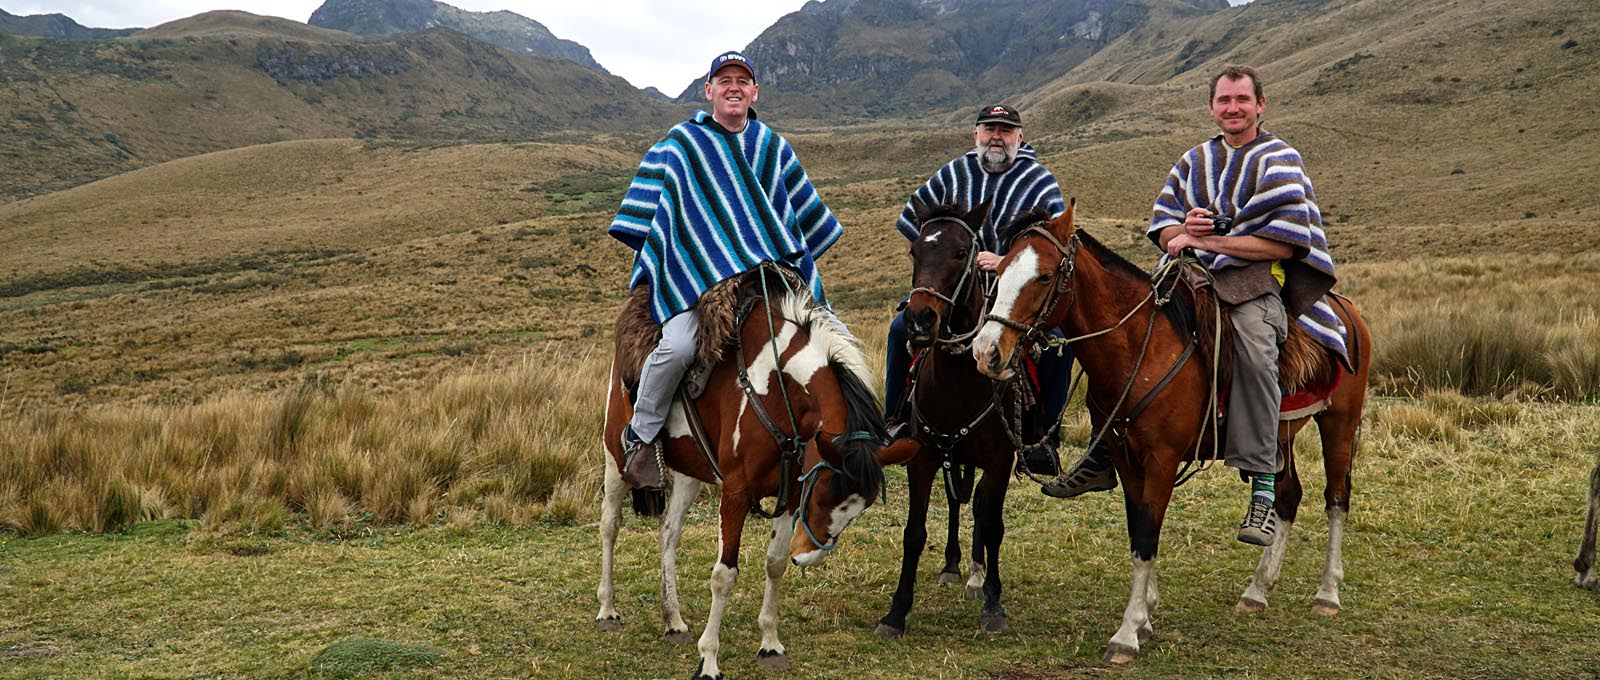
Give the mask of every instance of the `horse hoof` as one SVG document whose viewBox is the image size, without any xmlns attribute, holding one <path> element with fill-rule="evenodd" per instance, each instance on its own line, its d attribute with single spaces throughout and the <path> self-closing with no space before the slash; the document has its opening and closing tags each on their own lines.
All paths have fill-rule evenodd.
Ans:
<svg viewBox="0 0 1600 680">
<path fill-rule="evenodd" d="M 899 639 L 903 637 L 905 633 L 904 628 L 897 628 L 884 623 L 879 623 L 874 632 L 879 638 L 887 640 Z"/>
<path fill-rule="evenodd" d="M 611 616 L 613 617 L 599 618 L 595 619 L 594 623 L 597 631 L 604 632 L 610 632 L 620 630 L 623 626 L 621 616 Z"/>
<path fill-rule="evenodd" d="M 1137 639 L 1142 644 L 1148 641 L 1153 635 L 1153 626 L 1147 625 L 1137 630 Z"/>
<path fill-rule="evenodd" d="M 669 630 L 664 633 L 664 638 L 666 642 L 676 645 L 685 645 L 694 642 L 693 636 L 686 630 L 677 631 L 673 630 Z"/>
<path fill-rule="evenodd" d="M 984 632 L 991 633 L 998 633 L 1007 630 L 1008 626 L 1007 616 L 1003 615 L 980 615 L 980 627 Z"/>
<path fill-rule="evenodd" d="M 759 668 L 770 671 L 790 671 L 790 664 L 785 653 L 774 650 L 759 650 L 757 662 Z"/>
<path fill-rule="evenodd" d="M 693 676 L 692 675 L 692 680 L 724 680 L 723 674 L 719 672 L 714 676 L 704 674 L 703 670 L 706 663 L 703 656 Z"/>
<path fill-rule="evenodd" d="M 969 601 L 979 600 L 983 598 L 983 592 L 982 587 L 967 586 L 965 593 L 965 599 Z"/>
<path fill-rule="evenodd" d="M 1124 664 L 1132 661 L 1138 656 L 1138 649 L 1115 643 L 1110 643 L 1105 654 L 1104 659 L 1107 663 L 1114 664 Z"/>
<path fill-rule="evenodd" d="M 1267 609 L 1267 604 L 1256 600 L 1245 598 L 1241 598 L 1236 605 L 1236 612 L 1243 614 L 1255 614 L 1263 612 Z"/>
<path fill-rule="evenodd" d="M 1323 599 L 1318 599 L 1313 603 L 1312 612 L 1325 616 L 1336 616 L 1343 610 L 1339 604 Z"/>
<path fill-rule="evenodd" d="M 944 571 L 938 575 L 937 584 L 941 586 L 960 584 L 964 579 L 959 572 Z"/>
</svg>

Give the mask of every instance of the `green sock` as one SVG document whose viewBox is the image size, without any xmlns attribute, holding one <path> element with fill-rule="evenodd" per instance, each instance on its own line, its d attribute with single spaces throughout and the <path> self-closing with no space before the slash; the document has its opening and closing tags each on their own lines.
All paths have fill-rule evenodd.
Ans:
<svg viewBox="0 0 1600 680">
<path fill-rule="evenodd" d="M 1276 477 L 1275 473 L 1254 473 L 1252 480 L 1252 499 L 1260 501 L 1271 507 L 1275 502 L 1275 483 Z"/>
</svg>

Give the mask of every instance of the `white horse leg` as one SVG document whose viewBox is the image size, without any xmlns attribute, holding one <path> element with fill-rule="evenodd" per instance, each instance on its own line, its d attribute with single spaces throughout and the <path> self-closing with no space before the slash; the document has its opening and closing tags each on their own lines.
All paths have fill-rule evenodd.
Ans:
<svg viewBox="0 0 1600 680">
<path fill-rule="evenodd" d="M 1152 560 L 1150 567 L 1146 595 L 1147 617 L 1145 623 L 1138 629 L 1138 639 L 1142 644 L 1153 635 L 1153 615 L 1157 608 L 1159 599 L 1158 578 L 1158 570 Z"/>
<path fill-rule="evenodd" d="M 738 572 L 738 568 L 731 568 L 719 561 L 714 567 L 711 579 L 712 601 L 705 629 L 697 644 L 701 657 L 700 667 L 694 678 L 705 678 L 718 679 L 722 678 L 717 661 L 717 656 L 720 650 L 720 626 L 727 603 L 736 581 Z"/>
<path fill-rule="evenodd" d="M 772 537 L 766 554 L 765 567 L 766 579 L 762 607 L 758 618 L 762 636 L 761 644 L 758 653 L 758 665 L 765 670 L 787 671 L 790 667 L 784 647 L 779 639 L 777 631 L 781 593 L 781 580 L 789 563 L 789 548 L 794 532 L 794 523 L 788 513 L 774 518 Z"/>
<path fill-rule="evenodd" d="M 1342 537 L 1347 516 L 1347 509 L 1334 507 L 1328 509 L 1329 543 L 1323 575 L 1322 583 L 1316 595 L 1312 611 L 1326 615 L 1337 615 L 1342 609 L 1339 592 L 1344 579 L 1344 573 L 1342 561 Z"/>
<path fill-rule="evenodd" d="M 687 511 L 698 495 L 702 483 L 691 477 L 673 472 L 671 490 L 667 508 L 662 518 L 660 529 L 661 565 L 661 609 L 666 641 L 678 644 L 687 644 L 693 640 L 681 615 L 678 593 L 676 567 L 676 552 L 679 546 Z"/>
<path fill-rule="evenodd" d="M 620 525 L 622 504 L 628 490 L 622 479 L 618 468 L 607 452 L 604 456 L 604 482 L 601 507 L 600 529 L 602 549 L 600 582 L 597 593 L 600 607 L 594 623 L 602 632 L 620 629 L 622 620 L 614 605 L 613 565 L 615 544 Z"/>
<path fill-rule="evenodd" d="M 1280 517 L 1278 521 L 1278 534 L 1272 545 L 1264 548 L 1252 580 L 1236 604 L 1236 611 L 1243 613 L 1260 613 L 1268 607 L 1268 595 L 1278 581 L 1290 538 L 1293 522 L 1286 521 Z"/>
<path fill-rule="evenodd" d="M 1106 661 L 1113 663 L 1125 663 L 1133 660 L 1140 650 L 1139 631 L 1149 625 L 1150 620 L 1149 603 L 1150 583 L 1154 570 L 1154 561 L 1133 557 L 1132 579 L 1130 599 L 1124 614 L 1122 623 L 1118 631 L 1110 640 L 1105 657 Z"/>
</svg>

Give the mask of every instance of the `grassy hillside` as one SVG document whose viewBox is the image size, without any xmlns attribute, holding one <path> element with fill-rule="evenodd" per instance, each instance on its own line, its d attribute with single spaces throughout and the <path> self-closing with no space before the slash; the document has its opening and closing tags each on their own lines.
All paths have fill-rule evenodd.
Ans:
<svg viewBox="0 0 1600 680">
<path fill-rule="evenodd" d="M 158 27 L 151 34 L 102 42 L 58 41 L 0 36 L 0 99 L 7 114 L 0 128 L 0 200 L 33 195 L 169 160 L 225 149 L 286 140 L 329 137 L 455 141 L 518 140 L 564 132 L 663 126 L 680 115 L 671 106 L 650 100 L 622 80 L 559 59 L 515 54 L 449 31 L 437 30 L 380 41 L 360 41 L 346 34 L 236 12 L 207 14 Z"/>
</svg>

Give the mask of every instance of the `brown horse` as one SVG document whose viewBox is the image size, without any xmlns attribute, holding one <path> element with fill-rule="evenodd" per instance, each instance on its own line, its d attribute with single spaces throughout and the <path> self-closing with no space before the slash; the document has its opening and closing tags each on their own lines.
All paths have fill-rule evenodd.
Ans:
<svg viewBox="0 0 1600 680">
<path fill-rule="evenodd" d="M 1155 563 L 1161 528 L 1180 467 L 1200 454 L 1212 455 L 1215 430 L 1205 417 L 1211 397 L 1213 369 L 1206 352 L 1189 352 L 1196 338 L 1170 309 L 1182 298 L 1167 299 L 1144 272 L 1074 227 L 1072 206 L 1054 221 L 1035 221 L 1019 234 L 998 269 L 1000 278 L 993 310 L 972 348 L 979 366 L 991 375 L 1003 376 L 1010 368 L 1019 342 L 1034 328 L 1062 327 L 1077 338 L 1073 350 L 1088 376 L 1090 401 L 1109 410 L 1114 465 L 1123 485 L 1133 567 L 1132 593 L 1119 629 L 1109 642 L 1106 657 L 1111 662 L 1128 662 L 1138 653 L 1140 642 L 1153 632 L 1150 615 L 1158 597 Z M 1302 493 L 1293 450 L 1294 437 L 1312 416 L 1321 434 L 1327 482 L 1325 496 L 1330 542 L 1314 610 L 1327 615 L 1340 611 L 1339 588 L 1343 579 L 1341 543 L 1351 490 L 1351 469 L 1366 392 L 1371 343 L 1367 325 L 1342 297 L 1338 313 L 1348 329 L 1354 373 L 1340 372 L 1338 385 L 1319 414 L 1281 422 L 1278 435 L 1279 455 L 1285 466 L 1276 483 L 1276 511 L 1281 525 L 1274 545 L 1264 550 L 1253 580 L 1237 603 L 1241 612 L 1264 610 L 1267 594 L 1277 580 Z M 1323 353 L 1321 361 L 1335 361 Z"/>
<path fill-rule="evenodd" d="M 687 643 L 690 635 L 678 608 L 675 557 L 685 514 L 702 484 L 721 483 L 719 556 L 711 575 L 712 602 L 704 633 L 699 639 L 700 662 L 695 678 L 722 678 L 717 662 L 720 624 L 737 576 L 742 532 L 746 519 L 764 498 L 774 497 L 772 532 L 765 559 L 766 586 L 759 621 L 762 633 L 757 662 L 764 668 L 782 670 L 790 667 L 777 631 L 781 578 L 790 562 L 803 566 L 819 565 L 837 545 L 840 532 L 881 494 L 884 474 L 875 456 L 886 434 L 869 382 L 871 376 L 858 345 L 829 313 L 803 292 L 757 302 L 743 322 L 732 325 L 733 344 L 724 348 L 726 358 L 712 368 L 703 395 L 690 404 L 674 402 L 662 435 L 664 464 L 676 474 L 661 528 L 662 565 L 661 606 L 668 641 Z M 614 605 L 613 554 L 627 485 L 620 478 L 620 435 L 632 412 L 620 362 L 614 358 L 603 438 L 608 455 L 601 512 L 602 553 L 597 628 L 610 631 L 620 627 L 621 617 Z M 698 415 L 711 450 L 703 453 L 693 440 L 689 408 Z"/>
<path fill-rule="evenodd" d="M 1580 549 L 1573 563 L 1576 572 L 1575 582 L 1579 587 L 1591 588 L 1600 587 L 1600 582 L 1596 576 L 1596 549 L 1597 531 L 1600 531 L 1600 460 L 1598 460 L 1590 476 L 1587 494 L 1587 517 Z"/>
<path fill-rule="evenodd" d="M 983 597 L 979 625 L 991 633 L 1006 629 L 1008 619 L 1000 600 L 1002 589 L 998 557 L 1005 530 L 1002 509 L 1017 451 L 1006 429 L 1016 416 L 1011 385 L 993 381 L 978 372 L 965 346 L 981 322 L 985 306 L 982 272 L 975 263 L 980 246 L 973 225 L 982 225 L 988 206 L 983 204 L 966 215 L 946 206 L 918 211 L 919 236 L 912 242 L 913 287 L 905 312 L 910 345 L 921 350 L 911 369 L 912 383 L 905 400 L 911 434 L 888 447 L 883 462 L 908 461 L 908 517 L 904 528 L 901 572 L 891 606 L 875 631 L 882 638 L 902 637 L 914 594 L 918 564 L 927 540 L 926 520 L 934 478 L 942 472 L 950 509 L 944 568 L 939 582 L 958 583 L 960 550 L 958 536 L 961 496 L 972 491 L 974 468 L 984 472 L 972 499 L 974 519 L 971 569 L 967 584 L 968 598 Z"/>
</svg>

